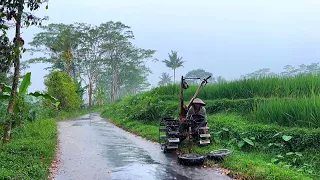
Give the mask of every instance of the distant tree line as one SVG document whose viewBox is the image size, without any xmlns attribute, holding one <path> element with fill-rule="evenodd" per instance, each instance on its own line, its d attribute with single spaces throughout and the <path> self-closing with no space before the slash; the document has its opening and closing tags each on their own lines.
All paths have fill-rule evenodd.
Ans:
<svg viewBox="0 0 320 180">
<path fill-rule="evenodd" d="M 271 72 L 271 70 L 269 68 L 265 68 L 257 70 L 251 73 L 241 76 L 241 78 L 247 78 L 245 79 L 252 78 L 257 78 L 274 76 L 289 77 L 295 76 L 299 74 L 303 74 L 307 73 L 316 74 L 320 73 L 320 68 L 319 63 L 312 63 L 308 65 L 304 64 L 301 64 L 296 67 L 289 65 L 284 66 L 283 71 L 277 74 L 278 73 Z"/>
<path fill-rule="evenodd" d="M 120 22 L 109 21 L 98 26 L 83 23 L 65 24 L 50 24 L 47 26 L 40 26 L 44 31 L 35 35 L 32 42 L 28 43 L 33 47 L 28 51 L 33 52 L 43 52 L 44 56 L 28 60 L 28 63 L 48 63 L 52 65 L 47 69 L 50 71 L 58 70 L 66 73 L 72 77 L 80 85 L 84 83 L 85 87 L 78 87 L 87 89 L 88 95 L 88 104 L 90 108 L 94 103 L 102 105 L 106 102 L 112 102 L 124 95 L 131 93 L 135 94 L 147 88 L 149 84 L 147 80 L 147 76 L 151 71 L 145 64 L 146 60 L 152 57 L 156 50 L 144 49 L 135 46 L 132 42 L 134 38 L 133 32 L 130 29 L 130 27 Z"/>
</svg>

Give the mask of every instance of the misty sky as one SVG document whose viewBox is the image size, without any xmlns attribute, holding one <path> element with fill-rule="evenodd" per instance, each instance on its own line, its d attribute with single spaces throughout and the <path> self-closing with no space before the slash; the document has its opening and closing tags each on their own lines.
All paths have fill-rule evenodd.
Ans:
<svg viewBox="0 0 320 180">
<path fill-rule="evenodd" d="M 193 1 L 189 0 L 112 0 L 49 0 L 49 10 L 41 9 L 35 15 L 44 16 L 49 16 L 49 20 L 44 24 L 55 23 L 65 23 L 84 22 L 97 25 L 112 20 L 121 22 L 131 27 L 136 38 L 135 43 L 138 47 L 153 49 L 157 51 L 154 57 L 163 60 L 171 50 L 176 50 L 186 63 L 183 68 L 177 69 L 177 78 L 191 70 L 201 68 L 212 73 L 215 77 L 220 75 L 228 79 L 233 79 L 262 68 L 269 68 L 275 72 L 280 72 L 285 65 L 290 64 L 296 66 L 303 63 L 308 64 L 319 61 L 320 53 L 320 0 L 314 0 L 240 0 L 226 0 L 222 1 L 206 0 Z M 32 85 L 29 91 L 44 90 L 43 78 L 48 72 L 44 70 L 45 65 L 31 65 Z M 152 85 L 156 85 L 162 72 L 167 72 L 173 74 L 162 62 L 152 63 L 147 63 L 153 72 L 149 77 L 149 81 Z M 31 41 L 34 34 L 40 31 L 33 27 L 23 30 L 22 36 L 27 42 Z M 30 55 L 24 53 L 23 60 L 29 59 Z"/>
</svg>

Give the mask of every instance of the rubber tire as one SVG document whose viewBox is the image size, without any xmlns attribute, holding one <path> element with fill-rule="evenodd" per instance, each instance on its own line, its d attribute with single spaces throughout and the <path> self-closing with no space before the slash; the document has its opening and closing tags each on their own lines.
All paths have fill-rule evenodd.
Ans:
<svg viewBox="0 0 320 180">
<path fill-rule="evenodd" d="M 199 154 L 190 153 L 188 154 L 183 154 L 178 156 L 178 162 L 183 165 L 190 166 L 198 165 L 202 165 L 206 159 L 206 156 L 199 155 Z"/>
<path fill-rule="evenodd" d="M 207 154 L 207 158 L 213 160 L 217 161 L 221 161 L 225 159 L 223 158 L 230 153 L 232 152 L 226 149 L 221 149 L 219 150 L 211 151 L 211 152 Z"/>
</svg>

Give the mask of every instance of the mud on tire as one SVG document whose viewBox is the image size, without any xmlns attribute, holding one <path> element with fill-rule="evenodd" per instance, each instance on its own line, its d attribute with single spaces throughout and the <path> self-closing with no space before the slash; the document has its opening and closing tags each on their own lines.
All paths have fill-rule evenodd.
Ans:
<svg viewBox="0 0 320 180">
<path fill-rule="evenodd" d="M 190 153 L 188 154 L 183 154 L 178 156 L 178 161 L 180 164 L 189 166 L 196 165 L 202 165 L 206 159 L 206 156 L 199 155 L 199 154 Z"/>
</svg>

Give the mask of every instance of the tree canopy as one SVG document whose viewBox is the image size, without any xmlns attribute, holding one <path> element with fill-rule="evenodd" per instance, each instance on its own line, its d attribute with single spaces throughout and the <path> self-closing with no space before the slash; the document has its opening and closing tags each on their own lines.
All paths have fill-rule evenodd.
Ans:
<svg viewBox="0 0 320 180">
<path fill-rule="evenodd" d="M 93 92 L 96 87 L 109 89 L 103 89 L 104 94 L 110 94 L 109 100 L 112 102 L 120 96 L 129 93 L 135 93 L 144 89 L 150 85 L 147 81 L 147 76 L 151 71 L 145 65 L 146 60 L 152 57 L 156 50 L 144 49 L 135 46 L 132 41 L 134 37 L 130 27 L 120 22 L 109 21 L 96 26 L 84 23 L 75 23 L 71 25 L 59 24 L 50 24 L 47 26 L 42 26 L 43 32 L 36 34 L 31 43 L 29 44 L 33 47 L 29 50 L 32 52 L 46 52 L 47 57 L 41 57 L 30 59 L 28 63 L 35 63 L 39 62 L 51 64 L 50 70 L 60 70 L 70 75 L 75 79 L 82 80 L 86 83 L 88 88 L 89 106 L 93 105 Z M 99 83 L 108 83 L 108 86 Z M 100 103 L 105 101 L 98 100 Z"/>
<path fill-rule="evenodd" d="M 212 75 L 212 73 L 208 72 L 204 71 L 206 70 L 200 69 L 194 69 L 196 70 L 192 70 L 188 72 L 185 76 L 187 78 L 199 78 L 203 79 L 209 77 L 207 76 L 212 76 Z M 190 80 L 186 80 L 190 83 L 197 83 L 197 80 L 196 79 L 192 80 L 194 79 Z M 214 78 L 212 77 L 211 80 L 212 81 L 214 82 Z"/>
</svg>

